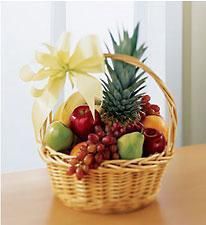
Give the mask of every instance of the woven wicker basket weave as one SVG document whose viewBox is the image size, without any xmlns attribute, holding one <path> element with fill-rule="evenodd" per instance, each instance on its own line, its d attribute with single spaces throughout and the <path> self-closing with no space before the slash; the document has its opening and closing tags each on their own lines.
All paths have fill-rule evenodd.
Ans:
<svg viewBox="0 0 206 225">
<path fill-rule="evenodd" d="M 55 194 L 65 205 L 74 209 L 103 213 L 115 213 L 131 211 L 147 205 L 155 199 L 160 186 L 161 178 L 167 164 L 173 155 L 173 150 L 177 121 L 177 117 L 175 105 L 173 98 L 160 78 L 151 70 L 137 59 L 133 57 L 125 55 L 104 54 L 106 58 L 122 61 L 141 68 L 153 78 L 163 93 L 167 101 L 170 114 L 168 138 L 168 143 L 165 151 L 160 154 L 159 153 L 146 158 L 141 158 L 133 160 L 116 160 L 104 161 L 98 169 L 90 171 L 89 175 L 85 176 L 83 180 L 77 180 L 75 176 L 69 176 L 66 174 L 69 162 L 72 157 L 65 154 L 59 153 L 47 147 L 43 146 L 40 149 L 40 155 L 47 164 L 49 174 L 51 178 L 52 188 Z M 43 140 L 47 126 L 52 122 L 52 115 L 50 115 L 42 128 L 40 135 L 42 141 Z"/>
</svg>

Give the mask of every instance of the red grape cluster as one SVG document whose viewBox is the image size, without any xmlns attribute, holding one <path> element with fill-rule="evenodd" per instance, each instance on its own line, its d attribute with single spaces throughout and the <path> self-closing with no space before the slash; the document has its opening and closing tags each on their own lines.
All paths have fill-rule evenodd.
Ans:
<svg viewBox="0 0 206 225">
<path fill-rule="evenodd" d="M 137 131 L 142 132 L 143 130 L 143 125 L 137 120 L 125 123 L 124 125 L 117 121 L 112 123 L 111 121 L 105 122 L 104 129 L 102 126 L 98 125 L 95 126 L 94 133 L 90 133 L 88 136 L 88 140 L 83 144 L 81 145 L 80 150 L 77 154 L 77 156 L 71 160 L 67 173 L 69 175 L 76 174 L 77 179 L 81 179 L 88 173 L 90 169 L 94 169 L 98 168 L 101 163 L 105 160 L 116 160 L 120 158 L 118 151 L 117 144 L 117 139 L 123 135 L 129 133 Z"/>
<path fill-rule="evenodd" d="M 133 121 L 128 121 L 123 124 L 117 121 L 112 123 L 111 125 L 111 122 L 106 123 L 106 125 L 105 129 L 108 133 L 108 134 L 113 136 L 117 138 L 120 138 L 122 135 L 133 132 L 143 132 L 143 123 L 142 125 L 139 121 L 139 119 L 137 119 Z"/>
<path fill-rule="evenodd" d="M 149 95 L 144 95 L 141 100 L 142 110 L 140 114 L 142 120 L 143 119 L 144 119 L 145 116 L 150 115 L 160 115 L 160 108 L 159 106 L 155 104 L 151 104 L 150 102 L 151 98 Z"/>
<path fill-rule="evenodd" d="M 126 133 L 138 132 L 143 133 L 144 129 L 144 128 L 143 124 L 139 121 L 139 118 L 135 120 L 134 121 L 127 124 L 126 127 L 126 131 L 127 131 Z"/>
<path fill-rule="evenodd" d="M 91 133 L 88 135 L 88 139 L 85 144 L 84 144 L 80 147 L 80 151 L 78 152 L 77 156 L 70 161 L 70 165 L 67 172 L 69 175 L 76 174 L 77 179 L 82 179 L 89 171 L 89 169 L 96 169 L 104 160 L 119 159 L 119 157 L 117 145 L 117 138 L 111 131 L 107 125 L 104 130 L 100 125 L 96 125 L 95 128 L 95 133 Z"/>
</svg>

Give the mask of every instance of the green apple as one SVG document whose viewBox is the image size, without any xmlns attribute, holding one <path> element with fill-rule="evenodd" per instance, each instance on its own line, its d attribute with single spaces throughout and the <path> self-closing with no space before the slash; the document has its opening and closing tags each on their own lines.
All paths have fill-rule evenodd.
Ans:
<svg viewBox="0 0 206 225">
<path fill-rule="evenodd" d="M 44 143 L 51 148 L 57 151 L 65 150 L 66 149 L 70 147 L 71 147 L 73 140 L 74 136 L 72 132 L 68 127 L 64 126 L 61 122 L 57 121 L 54 121 L 49 127 L 47 131 L 45 136 Z"/>
<path fill-rule="evenodd" d="M 142 155 L 143 151 L 144 135 L 138 132 L 134 132 L 132 133 L 126 134 L 119 138 L 117 142 L 118 147 L 119 151 L 119 152 L 121 159 L 131 160 L 133 159 L 140 158 Z"/>
</svg>

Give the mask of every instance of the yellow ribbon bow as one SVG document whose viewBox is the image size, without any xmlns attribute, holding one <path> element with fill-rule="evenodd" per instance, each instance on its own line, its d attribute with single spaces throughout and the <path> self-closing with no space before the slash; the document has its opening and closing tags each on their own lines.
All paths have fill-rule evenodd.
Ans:
<svg viewBox="0 0 206 225">
<path fill-rule="evenodd" d="M 60 44 L 57 48 L 46 44 L 46 45 L 50 53 L 42 53 L 38 52 L 36 55 L 36 61 L 43 67 L 36 73 L 33 72 L 28 65 L 24 66 L 20 71 L 20 75 L 23 81 L 39 81 L 47 79 L 47 83 L 42 89 L 32 88 L 32 96 L 36 98 L 32 110 L 32 118 L 36 139 L 38 142 L 38 136 L 42 126 L 49 114 L 56 104 L 60 94 L 64 87 L 67 75 L 73 87 L 74 87 L 74 82 L 76 87 L 87 103 L 94 117 L 95 105 L 95 97 L 102 99 L 102 89 L 100 81 L 89 73 L 100 73 L 104 72 L 104 57 L 100 49 L 100 46 L 97 37 L 93 35 L 88 36 L 80 40 L 72 54 L 70 51 L 70 45 L 71 33 L 64 33 L 61 38 Z"/>
</svg>

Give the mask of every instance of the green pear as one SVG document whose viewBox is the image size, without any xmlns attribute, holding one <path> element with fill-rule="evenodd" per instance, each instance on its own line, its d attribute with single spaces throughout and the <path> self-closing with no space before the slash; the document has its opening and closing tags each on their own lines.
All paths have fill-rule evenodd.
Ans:
<svg viewBox="0 0 206 225">
<path fill-rule="evenodd" d="M 119 152 L 121 159 L 130 160 L 134 159 L 139 158 L 142 156 L 143 151 L 144 135 L 138 132 L 134 132 L 132 133 L 126 134 L 119 138 L 117 142 L 118 147 L 119 151 Z"/>
<path fill-rule="evenodd" d="M 47 131 L 44 139 L 44 143 L 51 148 L 57 151 L 59 151 L 64 150 L 72 146 L 74 136 L 70 128 L 69 128 L 65 126 L 60 122 L 58 121 L 54 121 L 49 127 Z"/>
</svg>

